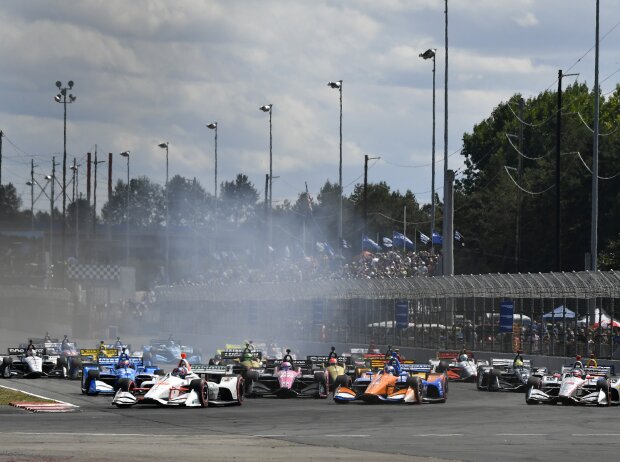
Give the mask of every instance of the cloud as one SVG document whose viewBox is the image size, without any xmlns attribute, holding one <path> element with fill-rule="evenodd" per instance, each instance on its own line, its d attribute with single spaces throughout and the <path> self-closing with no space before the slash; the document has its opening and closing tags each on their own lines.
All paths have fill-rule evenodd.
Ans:
<svg viewBox="0 0 620 462">
<path fill-rule="evenodd" d="M 534 14 L 530 12 L 528 12 L 523 16 L 517 17 L 519 18 L 514 18 L 514 21 L 519 25 L 523 27 L 532 27 L 538 25 L 539 21 L 538 20 Z"/>
</svg>

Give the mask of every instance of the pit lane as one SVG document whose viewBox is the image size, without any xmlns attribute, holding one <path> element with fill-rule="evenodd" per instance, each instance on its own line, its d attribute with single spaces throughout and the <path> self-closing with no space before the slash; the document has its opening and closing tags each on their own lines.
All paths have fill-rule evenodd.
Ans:
<svg viewBox="0 0 620 462">
<path fill-rule="evenodd" d="M 79 405 L 79 411 L 65 414 L 35 414 L 9 409 L 0 409 L 0 432 L 3 442 L 0 448 L 0 460 L 30 460 L 45 455 L 50 460 L 109 460 L 116 457 L 116 449 L 132 447 L 133 460 L 162 460 L 181 457 L 187 460 L 200 460 L 207 453 L 215 460 L 277 460 L 329 458 L 339 460 L 359 460 L 363 458 L 399 460 L 414 460 L 412 456 L 442 460 L 491 461 L 552 460 L 583 460 L 595 454 L 598 459 L 615 458 L 620 450 L 619 408 L 526 406 L 523 394 L 478 392 L 473 384 L 450 383 L 449 403 L 417 406 L 391 405 L 336 404 L 331 400 L 300 399 L 296 400 L 259 399 L 246 400 L 243 406 L 200 409 L 179 409 L 142 406 L 121 410 L 110 405 L 111 396 L 87 397 L 81 394 L 79 383 L 55 379 L 25 380 L 14 379 L 0 382 L 5 385 Z M 33 453 L 33 441 L 45 443 L 37 445 L 43 452 Z M 47 441 L 63 443 L 46 445 Z"/>
</svg>

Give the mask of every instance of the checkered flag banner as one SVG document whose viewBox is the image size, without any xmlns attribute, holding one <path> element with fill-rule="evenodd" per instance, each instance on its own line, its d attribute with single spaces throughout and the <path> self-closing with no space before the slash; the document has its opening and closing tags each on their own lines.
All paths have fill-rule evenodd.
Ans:
<svg viewBox="0 0 620 462">
<path fill-rule="evenodd" d="M 120 277 L 120 267 L 115 265 L 98 265 L 76 264 L 68 265 L 68 278 L 76 280 L 118 280 Z"/>
</svg>

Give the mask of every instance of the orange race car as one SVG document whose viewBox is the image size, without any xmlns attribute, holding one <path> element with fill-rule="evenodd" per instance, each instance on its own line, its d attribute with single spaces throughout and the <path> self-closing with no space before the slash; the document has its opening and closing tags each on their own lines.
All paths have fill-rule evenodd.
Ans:
<svg viewBox="0 0 620 462">
<path fill-rule="evenodd" d="M 334 392 L 334 402 L 341 404 L 356 401 L 360 401 L 368 403 L 396 403 L 419 404 L 425 402 L 445 402 L 447 398 L 447 378 L 445 374 L 432 372 L 433 367 L 429 364 L 415 364 L 411 362 L 402 363 L 395 358 L 385 361 L 383 369 L 376 369 L 365 373 L 354 381 L 351 386 L 338 385 Z"/>
</svg>

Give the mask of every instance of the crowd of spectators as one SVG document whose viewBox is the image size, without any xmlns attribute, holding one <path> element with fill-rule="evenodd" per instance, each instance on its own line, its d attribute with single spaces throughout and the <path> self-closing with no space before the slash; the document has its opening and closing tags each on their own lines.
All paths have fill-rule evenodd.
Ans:
<svg viewBox="0 0 620 462">
<path fill-rule="evenodd" d="M 298 282 L 341 279 L 383 279 L 431 276 L 435 274 L 439 256 L 427 251 L 416 252 L 410 251 L 405 253 L 394 251 L 375 253 L 365 251 L 348 260 L 343 257 L 321 253 L 311 257 L 305 256 L 297 258 L 268 256 L 259 260 L 252 258 L 247 254 L 239 255 L 232 252 L 221 252 L 215 255 L 207 270 L 183 279 L 173 285 L 236 284 L 257 283 Z"/>
</svg>

